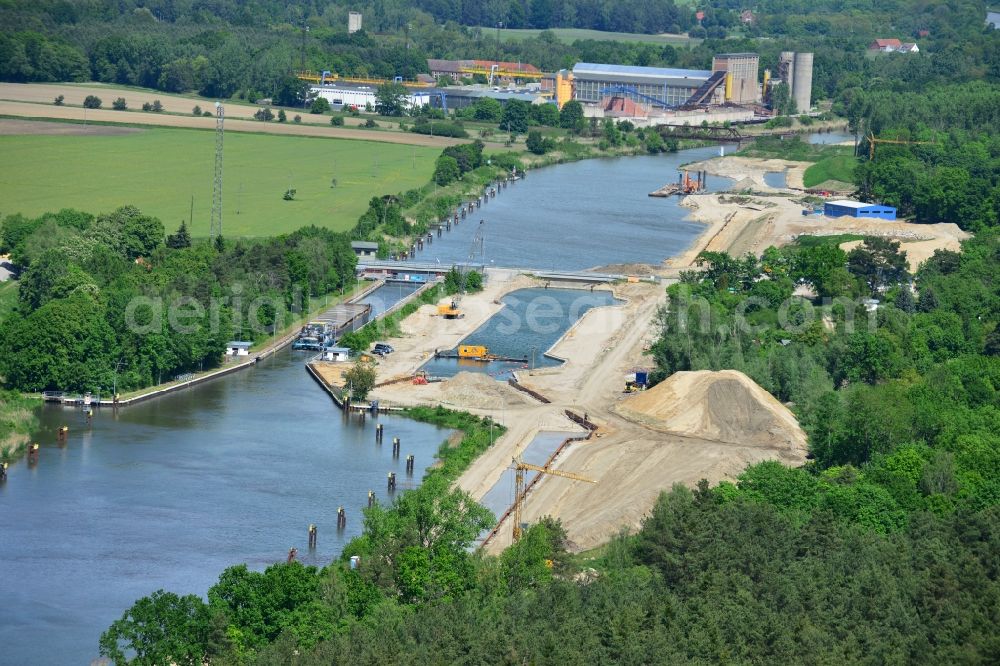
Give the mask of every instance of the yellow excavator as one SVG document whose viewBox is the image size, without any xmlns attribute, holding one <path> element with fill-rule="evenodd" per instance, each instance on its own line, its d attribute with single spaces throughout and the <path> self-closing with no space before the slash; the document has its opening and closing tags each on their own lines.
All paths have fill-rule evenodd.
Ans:
<svg viewBox="0 0 1000 666">
<path fill-rule="evenodd" d="M 514 458 L 513 463 L 515 474 L 515 487 L 514 502 L 512 514 L 513 522 L 512 538 L 514 542 L 518 541 L 522 534 L 522 507 L 524 500 L 525 490 L 524 477 L 525 471 L 534 471 L 544 474 L 562 477 L 589 483 L 596 483 L 596 481 L 577 474 L 553 469 L 547 466 L 543 467 L 523 462 L 520 458 Z"/>
<path fill-rule="evenodd" d="M 443 317 L 446 319 L 459 319 L 464 317 L 464 313 L 458 308 L 459 304 L 457 299 L 453 299 L 447 304 L 438 304 L 438 315 Z"/>
</svg>

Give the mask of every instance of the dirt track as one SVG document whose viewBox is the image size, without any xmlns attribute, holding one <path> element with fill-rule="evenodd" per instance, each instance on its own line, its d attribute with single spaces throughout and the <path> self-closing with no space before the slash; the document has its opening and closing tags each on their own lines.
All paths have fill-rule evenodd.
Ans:
<svg viewBox="0 0 1000 666">
<path fill-rule="evenodd" d="M 47 118 L 82 122 L 89 121 L 183 128 L 215 129 L 215 117 L 195 117 L 190 113 L 194 105 L 200 105 L 202 109 L 212 111 L 212 103 L 197 99 L 109 87 L 56 84 L 26 84 L 0 83 L 0 115 L 30 118 Z M 445 147 L 464 142 L 460 140 L 388 130 L 373 130 L 359 127 L 361 119 L 346 118 L 347 127 L 330 126 L 330 116 L 301 113 L 302 123 L 289 122 L 284 123 L 255 121 L 251 117 L 259 107 L 225 101 L 226 130 L 284 135 L 364 140 L 432 147 Z M 100 97 L 105 108 L 87 111 L 81 107 L 84 98 L 91 93 Z M 168 113 L 141 112 L 141 104 L 159 99 Z M 113 100 L 120 96 L 127 100 L 129 111 L 116 111 L 110 108 Z M 66 106 L 54 106 L 53 99 L 60 94 L 64 95 Z M 35 132 L 26 127 L 26 134 L 51 132 L 43 130 Z"/>
</svg>

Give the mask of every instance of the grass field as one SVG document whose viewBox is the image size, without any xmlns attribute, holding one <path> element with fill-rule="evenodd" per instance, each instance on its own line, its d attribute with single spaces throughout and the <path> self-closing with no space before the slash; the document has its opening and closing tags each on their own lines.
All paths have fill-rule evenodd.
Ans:
<svg viewBox="0 0 1000 666">
<path fill-rule="evenodd" d="M 831 180 L 849 183 L 853 183 L 853 171 L 858 162 L 857 158 L 850 154 L 842 154 L 824 158 L 807 168 L 803 176 L 804 187 L 810 188 Z"/>
<path fill-rule="evenodd" d="M 150 129 L 129 134 L 105 136 L 54 136 L 36 135 L 0 136 L 0 213 L 34 215 L 68 206 L 94 213 L 106 212 L 125 204 L 134 204 L 144 212 L 159 217 L 170 232 L 189 216 L 192 195 L 194 200 L 193 236 L 208 236 L 212 198 L 215 142 L 214 131 Z M 366 209 L 371 196 L 400 192 L 428 183 L 440 149 L 352 140 L 228 133 L 225 138 L 223 205 L 223 236 L 269 236 L 312 224 L 339 230 L 349 229 Z M 296 189 L 295 201 L 283 201 L 286 189 Z"/>
<path fill-rule="evenodd" d="M 0 322 L 4 321 L 17 302 L 18 290 L 18 282 L 15 280 L 7 280 L 0 283 Z"/>
<path fill-rule="evenodd" d="M 577 40 L 617 41 L 630 42 L 642 42 L 660 45 L 669 44 L 677 46 L 685 46 L 699 43 L 703 40 L 690 38 L 685 35 L 609 32 L 587 29 L 563 28 L 554 28 L 549 31 L 554 33 L 560 41 L 568 43 Z M 500 39 L 504 41 L 518 41 L 535 37 L 543 31 L 539 29 L 509 29 L 505 28 L 500 31 Z M 485 35 L 495 36 L 496 32 L 495 27 L 480 27 Z"/>
</svg>

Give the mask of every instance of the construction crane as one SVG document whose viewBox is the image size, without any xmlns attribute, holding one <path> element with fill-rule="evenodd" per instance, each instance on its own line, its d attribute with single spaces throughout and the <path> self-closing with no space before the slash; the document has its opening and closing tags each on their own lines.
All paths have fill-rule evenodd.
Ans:
<svg viewBox="0 0 1000 666">
<path fill-rule="evenodd" d="M 468 262 L 464 267 L 456 267 L 460 274 L 460 282 L 458 286 L 458 291 L 453 297 L 449 305 L 438 305 L 438 314 L 446 319 L 456 319 L 465 317 L 460 309 L 461 297 L 466 291 L 468 275 L 478 254 L 485 267 L 484 248 L 484 220 L 480 220 L 480 222 L 471 244 Z"/>
<path fill-rule="evenodd" d="M 327 69 L 322 72 L 306 71 L 300 71 L 296 73 L 296 77 L 300 80 L 321 85 L 338 82 L 345 83 L 353 83 L 371 85 L 381 85 L 391 83 L 399 83 L 406 87 L 417 88 L 428 88 L 433 86 L 433 84 L 419 81 L 405 80 L 401 77 L 397 76 L 391 80 L 379 78 L 361 77 L 344 77 L 332 72 Z"/>
<path fill-rule="evenodd" d="M 523 462 L 520 458 L 514 458 L 513 462 L 515 473 L 515 494 L 512 514 L 513 520 L 512 538 L 514 542 L 518 541 L 522 535 L 521 520 L 525 490 L 524 477 L 525 471 L 534 471 L 544 474 L 562 477 L 589 483 L 596 483 L 596 481 L 574 473 L 562 471 Z"/>
<path fill-rule="evenodd" d="M 487 77 L 490 87 L 495 79 L 542 79 L 543 73 L 536 71 L 526 71 L 519 69 L 512 69 L 495 64 L 493 64 L 488 67 L 479 65 L 459 68 L 460 73 L 471 75 L 479 74 Z"/>
<path fill-rule="evenodd" d="M 874 162 L 875 150 L 876 144 L 911 145 L 931 145 L 935 143 L 934 141 L 920 141 L 900 139 L 892 139 L 875 137 L 872 131 L 866 136 L 869 146 L 869 160 Z"/>
</svg>

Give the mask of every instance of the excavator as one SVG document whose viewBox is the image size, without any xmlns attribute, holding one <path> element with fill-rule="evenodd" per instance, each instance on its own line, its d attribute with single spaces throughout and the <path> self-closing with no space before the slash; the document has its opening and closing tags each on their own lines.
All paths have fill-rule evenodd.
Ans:
<svg viewBox="0 0 1000 666">
<path fill-rule="evenodd" d="M 446 319 L 459 319 L 464 317 L 464 313 L 460 309 L 460 303 L 461 295 L 465 293 L 468 273 L 476 257 L 477 253 L 481 256 L 483 254 L 484 234 L 484 221 L 481 220 L 478 228 L 472 242 L 469 257 L 469 265 L 466 269 L 461 271 L 461 281 L 458 292 L 452 299 L 449 304 L 438 304 L 438 315 Z"/>
<path fill-rule="evenodd" d="M 553 469 L 547 466 L 543 467 L 523 462 L 520 458 L 514 458 L 513 463 L 515 474 L 515 489 L 512 515 L 513 521 L 512 538 L 515 543 L 521 538 L 523 532 L 522 527 L 522 507 L 525 497 L 525 487 L 524 476 L 526 471 L 534 471 L 544 474 L 562 477 L 589 483 L 596 483 L 596 481 L 577 474 Z"/>
</svg>

